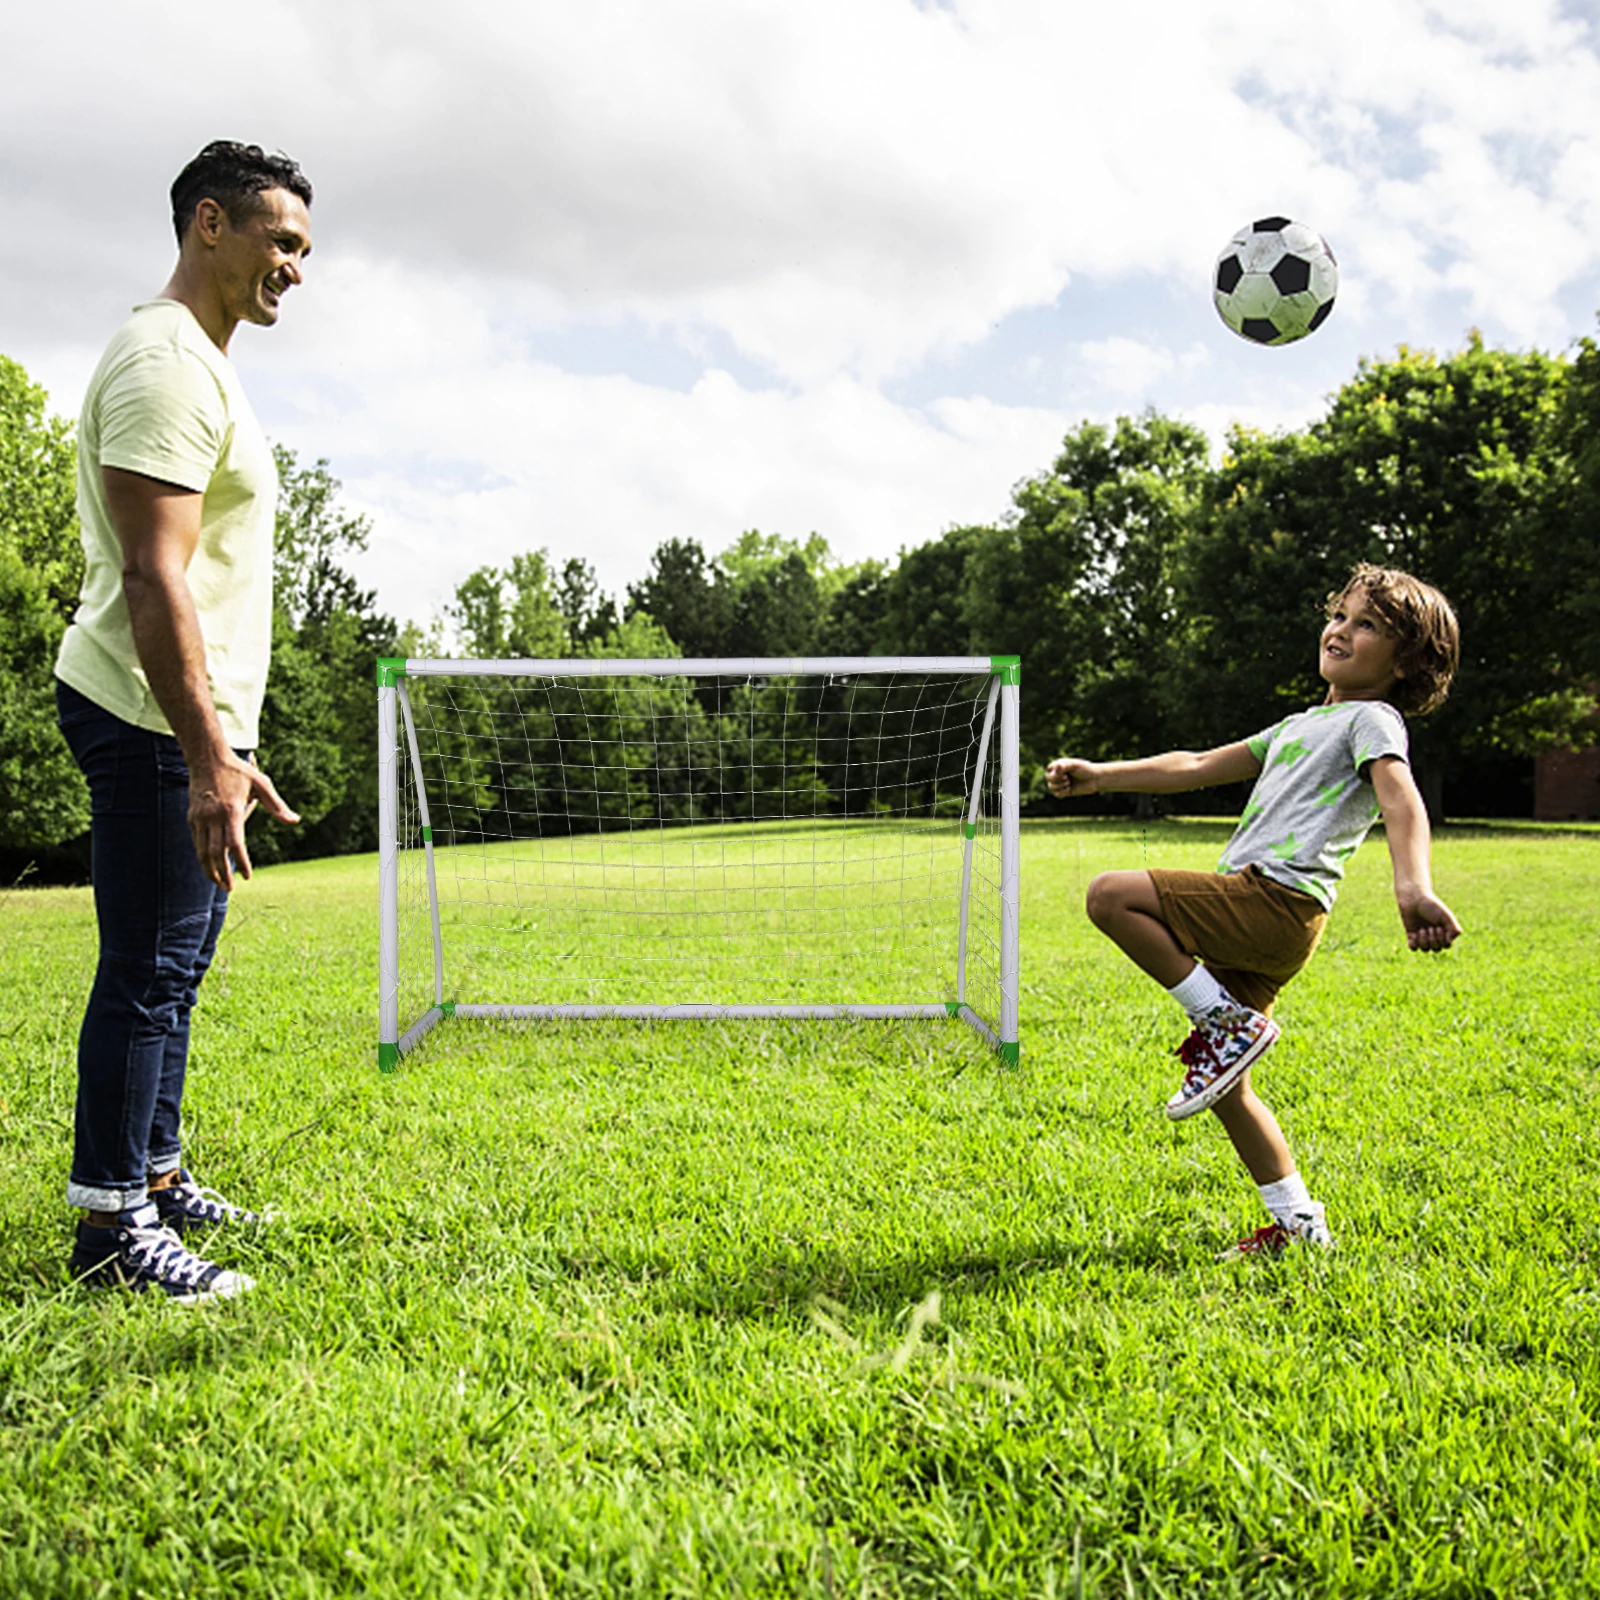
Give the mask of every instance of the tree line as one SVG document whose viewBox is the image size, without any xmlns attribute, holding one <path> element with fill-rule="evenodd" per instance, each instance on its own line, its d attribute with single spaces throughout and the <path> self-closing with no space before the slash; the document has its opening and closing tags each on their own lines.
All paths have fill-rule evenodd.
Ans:
<svg viewBox="0 0 1600 1600">
<path fill-rule="evenodd" d="M 345 509 L 327 460 L 306 464 L 280 445 L 273 667 L 264 712 L 260 759 L 306 820 L 297 831 L 251 822 L 259 861 L 375 848 L 376 786 L 372 665 L 378 655 L 462 654 L 483 657 L 1021 654 L 1024 794 L 1043 804 L 1042 765 L 1064 749 L 1095 758 L 1238 739 L 1319 696 L 1314 640 L 1325 598 L 1358 559 L 1407 568 L 1435 583 L 1453 600 L 1463 624 L 1464 662 L 1449 703 L 1412 729 L 1417 770 L 1433 810 L 1473 814 L 1474 779 L 1496 761 L 1600 740 L 1600 346 L 1585 338 L 1568 358 L 1490 348 L 1477 335 L 1448 357 L 1402 347 L 1392 359 L 1365 361 L 1308 427 L 1271 433 L 1235 427 L 1217 463 L 1198 428 L 1155 412 L 1074 428 L 1046 469 L 1021 482 L 993 523 L 952 527 L 886 561 L 836 562 L 824 535 L 793 538 L 749 529 L 714 555 L 697 539 L 667 539 L 621 596 L 604 595 L 589 563 L 536 548 L 468 575 L 438 618 L 398 626 L 346 570 L 372 529 Z M 13 879 L 27 860 L 74 849 L 87 827 L 87 795 L 54 724 L 50 667 L 81 581 L 72 432 L 17 363 L 0 356 L 0 869 Z M 461 768 L 453 803 L 478 826 L 551 782 L 554 745 L 528 741 L 521 771 Z M 786 728 L 812 727 L 811 758 L 784 734 L 785 769 L 822 807 L 848 805 L 827 765 L 827 723 L 809 709 Z M 701 693 L 663 742 L 683 751 L 685 771 L 713 758 L 722 720 L 752 710 Z M 590 782 L 626 810 L 661 799 L 634 792 L 663 761 L 659 747 Z M 459 729 L 493 729 L 499 691 L 485 686 Z M 552 704 L 537 727 L 556 740 L 562 712 Z"/>
</svg>

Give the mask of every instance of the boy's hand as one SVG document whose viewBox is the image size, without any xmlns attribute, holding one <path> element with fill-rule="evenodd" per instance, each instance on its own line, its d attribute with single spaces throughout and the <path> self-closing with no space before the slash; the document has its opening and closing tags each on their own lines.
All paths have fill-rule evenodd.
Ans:
<svg viewBox="0 0 1600 1600">
<path fill-rule="evenodd" d="M 1460 924 L 1449 907 L 1430 893 L 1400 899 L 1399 904 L 1400 915 L 1407 934 L 1408 947 L 1415 951 L 1436 951 L 1448 948 L 1462 932 Z"/>
<path fill-rule="evenodd" d="M 1099 791 L 1100 777 L 1096 764 L 1088 761 L 1062 757 L 1050 763 L 1046 772 L 1047 784 L 1052 795 L 1059 798 L 1075 798 L 1094 794 Z"/>
</svg>

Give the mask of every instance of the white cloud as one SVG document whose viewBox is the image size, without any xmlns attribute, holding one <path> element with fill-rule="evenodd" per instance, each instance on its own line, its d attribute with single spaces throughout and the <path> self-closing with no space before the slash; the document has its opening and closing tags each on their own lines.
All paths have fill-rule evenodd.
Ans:
<svg viewBox="0 0 1600 1600">
<path fill-rule="evenodd" d="M 823 531 L 841 560 L 881 556 L 931 537 L 951 522 L 990 520 L 1004 510 L 1010 484 L 1046 463 L 1064 430 L 1058 413 L 950 397 L 923 411 L 898 404 L 846 373 L 800 391 L 747 388 L 724 371 L 710 370 L 685 393 L 620 376 L 582 376 L 519 359 L 496 338 L 495 305 L 448 283 L 342 266 L 323 283 L 321 301 L 294 330 L 241 331 L 238 358 L 250 389 L 270 397 L 282 420 L 275 433 L 307 459 L 329 455 L 353 506 L 372 514 L 377 533 L 362 572 L 399 614 L 423 621 L 470 569 L 536 546 L 591 559 L 610 590 L 643 576 L 650 551 L 667 537 L 694 538 L 714 552 L 747 527 L 792 534 Z M 324 336 L 328 327 L 343 326 L 350 337 L 336 345 Z M 345 363 L 356 349 L 367 353 L 355 375 Z"/>
<path fill-rule="evenodd" d="M 1338 7 L 1223 8 L 1154 0 L 1091 8 L 1045 0 L 813 0 L 803 8 L 734 0 L 600 0 L 435 6 L 416 0 L 219 0 L 202 30 L 182 0 L 89 1 L 9 16 L 0 155 L 9 226 L 0 237 L 0 348 L 23 360 L 69 414 L 102 342 L 130 302 L 157 289 L 171 264 L 165 183 L 203 140 L 224 133 L 290 149 L 316 181 L 317 255 L 275 333 L 242 332 L 235 352 L 269 430 L 310 456 L 326 455 L 380 530 L 369 569 L 390 608 L 415 615 L 471 567 L 536 543 L 591 555 L 612 587 L 637 576 L 660 538 L 692 535 L 715 549 L 745 526 L 828 535 L 842 555 L 886 554 L 949 523 L 997 516 L 1015 479 L 1044 466 L 1069 423 L 1148 401 L 1219 429 L 1230 416 L 1272 427 L 1314 416 L 1332 384 L 1323 351 L 1456 341 L 1470 319 L 1492 338 L 1565 344 L 1564 299 L 1600 279 L 1600 80 L 1594 37 L 1550 0 L 1350 0 Z M 1228 230 L 1265 210 L 1288 210 L 1327 233 L 1342 262 L 1339 312 L 1306 354 L 1223 351 L 1203 287 Z M 1042 346 L 1004 357 L 1007 401 L 962 375 L 910 406 L 887 398 L 930 370 L 952 370 L 1030 311 Z M 671 385 L 649 378 L 632 328 L 683 358 Z M 616 357 L 580 359 L 603 333 Z"/>
<path fill-rule="evenodd" d="M 1160 381 L 1179 372 L 1192 373 L 1209 362 L 1209 352 L 1203 344 L 1196 343 L 1180 354 L 1167 347 L 1117 335 L 1105 339 L 1080 343 L 1076 348 L 1076 362 L 1095 388 L 1121 401 L 1151 399 Z"/>
</svg>

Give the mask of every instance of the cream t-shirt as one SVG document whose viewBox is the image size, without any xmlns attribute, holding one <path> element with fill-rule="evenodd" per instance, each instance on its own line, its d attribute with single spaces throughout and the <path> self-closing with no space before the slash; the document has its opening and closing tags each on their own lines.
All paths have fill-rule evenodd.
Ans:
<svg viewBox="0 0 1600 1600">
<path fill-rule="evenodd" d="M 79 423 L 77 505 L 87 565 L 80 604 L 60 646 L 55 675 L 123 721 L 157 732 L 173 731 L 153 696 L 135 647 L 122 582 L 123 552 L 108 512 L 101 467 L 116 467 L 204 494 L 199 541 L 186 573 L 204 641 L 209 683 L 222 730 L 231 747 L 255 748 L 271 648 L 274 522 L 278 484 L 273 455 L 228 358 L 213 344 L 185 305 L 158 299 L 139 306 L 112 339 L 89 384 Z"/>
</svg>

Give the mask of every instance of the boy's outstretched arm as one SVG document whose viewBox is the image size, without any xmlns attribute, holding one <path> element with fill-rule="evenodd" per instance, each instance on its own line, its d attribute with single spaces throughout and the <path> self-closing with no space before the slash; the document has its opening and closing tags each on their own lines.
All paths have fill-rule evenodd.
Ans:
<svg viewBox="0 0 1600 1600">
<path fill-rule="evenodd" d="M 1431 836 L 1425 807 L 1407 763 L 1395 756 L 1383 756 L 1372 763 L 1370 774 L 1385 826 L 1392 863 L 1396 899 L 1411 950 L 1432 951 L 1446 949 L 1463 931 L 1453 912 L 1434 893 L 1431 878 L 1430 855 Z"/>
<path fill-rule="evenodd" d="M 1099 792 L 1177 793 L 1258 777 L 1262 765 L 1243 741 L 1202 752 L 1174 751 L 1138 760 L 1095 763 L 1065 756 L 1050 763 L 1045 776 L 1051 793 L 1059 798 L 1087 796 Z"/>
</svg>

